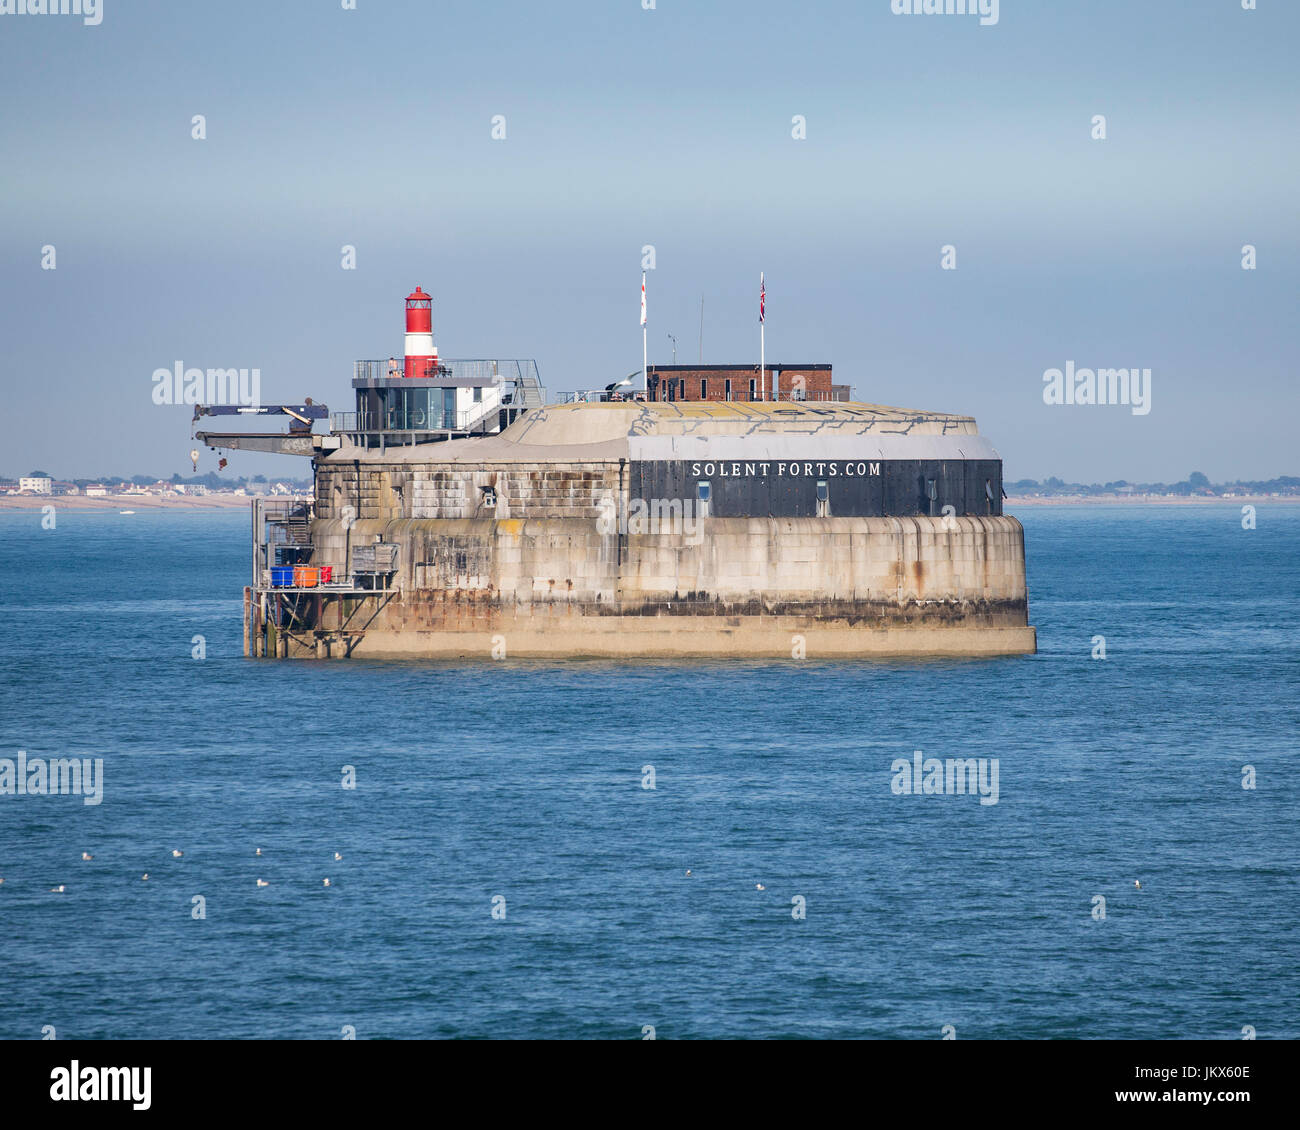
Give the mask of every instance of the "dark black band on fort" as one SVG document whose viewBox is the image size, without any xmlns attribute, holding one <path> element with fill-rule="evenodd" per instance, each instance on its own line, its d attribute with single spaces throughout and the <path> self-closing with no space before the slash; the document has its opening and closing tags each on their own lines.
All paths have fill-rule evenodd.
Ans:
<svg viewBox="0 0 1300 1130">
<path fill-rule="evenodd" d="M 630 497 L 645 500 L 701 500 L 707 494 L 708 512 L 713 517 L 783 517 L 962 516 L 1002 516 L 1002 468 L 1000 460 L 692 460 L 631 462 Z"/>
</svg>

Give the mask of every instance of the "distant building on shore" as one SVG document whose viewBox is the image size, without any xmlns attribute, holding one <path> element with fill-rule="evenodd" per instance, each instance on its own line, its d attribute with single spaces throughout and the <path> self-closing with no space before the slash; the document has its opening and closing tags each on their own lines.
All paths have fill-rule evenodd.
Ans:
<svg viewBox="0 0 1300 1130">
<path fill-rule="evenodd" d="M 51 495 L 53 481 L 51 477 L 47 475 L 31 476 L 21 477 L 19 481 L 19 491 L 29 493 L 41 495 Z"/>
</svg>

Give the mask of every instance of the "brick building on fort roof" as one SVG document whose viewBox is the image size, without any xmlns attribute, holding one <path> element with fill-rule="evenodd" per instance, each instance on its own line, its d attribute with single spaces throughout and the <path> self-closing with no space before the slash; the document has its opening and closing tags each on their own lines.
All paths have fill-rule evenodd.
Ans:
<svg viewBox="0 0 1300 1130">
<path fill-rule="evenodd" d="M 850 401 L 851 386 L 833 384 L 831 364 L 770 364 L 761 376 L 759 364 L 748 365 L 650 365 L 647 369 L 647 399 L 654 401 L 679 401 L 753 402 L 772 399 L 773 381 L 780 401 Z"/>
</svg>

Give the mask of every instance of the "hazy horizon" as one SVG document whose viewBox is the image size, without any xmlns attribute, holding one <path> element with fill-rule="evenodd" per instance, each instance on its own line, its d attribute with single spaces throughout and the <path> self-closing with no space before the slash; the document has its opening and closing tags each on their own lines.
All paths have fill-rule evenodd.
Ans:
<svg viewBox="0 0 1300 1130">
<path fill-rule="evenodd" d="M 61 477 L 190 473 L 190 407 L 154 405 L 152 372 L 173 366 L 260 368 L 265 403 L 317 400 L 350 411 L 352 361 L 402 353 L 402 297 L 418 284 L 433 295 L 435 338 L 444 357 L 535 357 L 549 391 L 598 386 L 640 368 L 639 291 L 643 245 L 655 246 L 656 268 L 648 272 L 650 361 L 696 360 L 703 294 L 705 363 L 756 363 L 758 272 L 767 273 L 767 360 L 830 363 L 858 400 L 972 415 L 1004 458 L 1006 480 L 1178 482 L 1197 469 L 1216 482 L 1294 474 L 1297 255 L 1296 6 L 1099 0 L 1050 6 L 1003 0 L 994 27 L 965 16 L 894 16 L 888 0 L 789 5 L 576 0 L 563 6 L 511 2 L 443 10 L 418 4 L 178 6 L 106 0 L 98 27 L 72 16 L 0 16 L 0 130 L 9 217 L 0 234 L 0 280 L 8 396 L 1 472 L 17 476 L 39 467 Z M 1044 371 L 1067 366 L 1151 369 L 1151 408 L 1044 404 Z M 306 460 L 231 452 L 229 474 L 303 478 Z M 955 246 L 957 270 L 940 269 L 943 246 Z M 1106 140 L 1091 139 L 1094 114 L 1107 118 Z M 1241 269 L 1245 244 L 1257 248 L 1257 270 Z M 356 247 L 356 270 L 340 269 L 344 245 Z M 191 138 L 193 115 L 205 115 L 206 139 Z M 505 115 L 506 138 L 492 139 L 493 115 Z M 216 454 L 203 448 L 198 471 L 215 470 Z M 44 247 L 55 247 L 57 269 L 41 269 Z M 794 115 L 805 117 L 806 139 L 792 138 Z"/>
</svg>

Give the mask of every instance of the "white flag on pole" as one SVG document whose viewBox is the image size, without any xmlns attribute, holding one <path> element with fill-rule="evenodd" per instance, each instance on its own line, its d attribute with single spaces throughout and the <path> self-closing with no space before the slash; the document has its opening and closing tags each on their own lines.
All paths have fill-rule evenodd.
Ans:
<svg viewBox="0 0 1300 1130">
<path fill-rule="evenodd" d="M 646 298 L 646 279 L 645 272 L 643 272 L 641 290 L 640 323 L 644 327 L 647 323 Z"/>
</svg>

